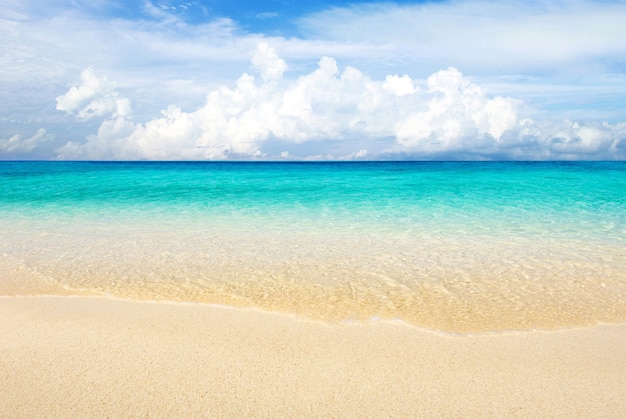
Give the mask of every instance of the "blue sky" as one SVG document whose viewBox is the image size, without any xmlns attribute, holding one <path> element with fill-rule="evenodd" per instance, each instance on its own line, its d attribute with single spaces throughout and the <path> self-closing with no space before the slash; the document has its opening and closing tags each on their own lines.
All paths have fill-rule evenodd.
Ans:
<svg viewBox="0 0 626 419">
<path fill-rule="evenodd" d="M 0 8 L 0 159 L 244 159 L 248 160 L 459 159 L 626 159 L 626 1 L 521 1 L 501 2 L 472 0 L 371 2 L 367 1 L 291 1 L 147 0 L 143 1 L 89 0 L 6 0 Z"/>
</svg>

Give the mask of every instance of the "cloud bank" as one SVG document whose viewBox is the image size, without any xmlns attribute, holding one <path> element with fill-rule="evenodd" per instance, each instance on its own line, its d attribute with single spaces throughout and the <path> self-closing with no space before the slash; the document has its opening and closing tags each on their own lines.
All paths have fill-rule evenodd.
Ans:
<svg viewBox="0 0 626 419">
<path fill-rule="evenodd" d="M 330 1 L 320 5 L 292 3 L 288 20 L 284 14 L 255 18 L 269 6 L 263 3 L 200 2 L 47 0 L 8 1 L 0 12 L 0 159 L 26 158 L 205 159 L 241 158 L 262 159 L 414 158 L 419 159 L 624 159 L 623 128 L 626 112 L 626 0 L 541 1 L 495 3 L 483 0 L 454 0 L 423 2 Z"/>
<path fill-rule="evenodd" d="M 134 122 L 130 99 L 121 96 L 106 78 L 98 76 L 90 66 L 81 73 L 81 81 L 56 99 L 58 110 L 73 115 L 79 120 L 102 119 L 98 130 L 83 142 L 69 141 L 57 150 L 60 159 L 180 160 L 274 159 L 626 159 L 626 124 L 534 121 L 526 115 L 524 103 L 511 97 L 491 96 L 453 67 L 437 71 L 424 82 L 406 75 L 391 74 L 378 81 L 353 66 L 339 67 L 335 59 L 323 56 L 314 70 L 293 80 L 283 78 L 289 66 L 267 43 L 259 43 L 250 58 L 254 74 L 243 73 L 233 85 L 210 91 L 202 105 L 193 111 L 183 111 L 180 106 L 170 105 L 157 117 L 143 122 Z"/>
</svg>

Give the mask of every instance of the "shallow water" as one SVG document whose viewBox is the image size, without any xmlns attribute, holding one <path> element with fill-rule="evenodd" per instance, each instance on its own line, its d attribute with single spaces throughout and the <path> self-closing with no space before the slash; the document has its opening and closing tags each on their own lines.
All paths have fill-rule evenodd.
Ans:
<svg viewBox="0 0 626 419">
<path fill-rule="evenodd" d="M 626 320 L 626 163 L 174 163 L 4 162 L 0 164 L 0 255 L 67 293 L 94 295 L 110 295 L 125 298 L 204 302 L 265 309 L 336 322 L 376 319 L 400 319 L 422 327 L 454 332 L 565 327 Z"/>
</svg>

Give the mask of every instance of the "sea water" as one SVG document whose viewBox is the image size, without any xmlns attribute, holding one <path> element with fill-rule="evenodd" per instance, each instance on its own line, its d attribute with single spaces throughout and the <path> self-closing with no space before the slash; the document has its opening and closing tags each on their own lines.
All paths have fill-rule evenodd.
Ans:
<svg viewBox="0 0 626 419">
<path fill-rule="evenodd" d="M 0 162 L 0 263 L 15 266 L 37 278 L 65 294 L 100 295 L 143 300 L 183 301 L 246 307 L 289 313 L 315 320 L 337 322 L 397 319 L 422 327 L 452 332 L 568 327 L 626 320 L 626 162 L 361 162 L 357 163 L 299 162 Z M 26 293 L 39 293 L 35 286 Z"/>
</svg>

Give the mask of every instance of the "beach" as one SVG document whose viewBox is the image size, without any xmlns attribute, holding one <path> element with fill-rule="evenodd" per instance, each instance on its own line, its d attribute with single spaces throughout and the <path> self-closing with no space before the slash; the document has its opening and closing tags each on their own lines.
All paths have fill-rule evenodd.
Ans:
<svg viewBox="0 0 626 419">
<path fill-rule="evenodd" d="M 626 418 L 626 8 L 626 0 L 484 2 L 478 0 L 172 1 L 8 0 L 0 8 L 0 292 L 0 419 L 60 418 Z"/>
<path fill-rule="evenodd" d="M 277 163 L 11 162 L 0 164 L 0 411 L 1 417 L 623 417 L 626 410 L 626 230 L 625 164 L 613 163 Z"/>
<path fill-rule="evenodd" d="M 331 325 L 273 313 L 204 305 L 125 301 L 105 298 L 36 296 L 0 298 L 0 375 L 1 379 L 0 408 L 3 417 L 400 417 L 622 417 L 626 408 L 626 360 L 623 355 L 626 339 L 626 325 L 606 325 L 568 330 L 513 332 L 458 336 L 427 331 L 395 322 L 375 322 L 367 324 Z"/>
</svg>

